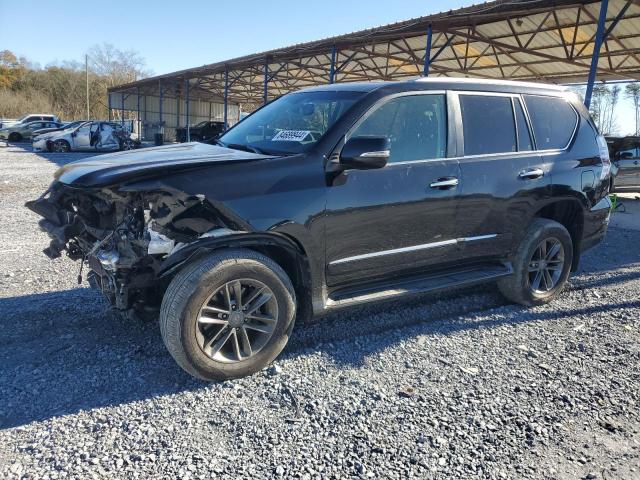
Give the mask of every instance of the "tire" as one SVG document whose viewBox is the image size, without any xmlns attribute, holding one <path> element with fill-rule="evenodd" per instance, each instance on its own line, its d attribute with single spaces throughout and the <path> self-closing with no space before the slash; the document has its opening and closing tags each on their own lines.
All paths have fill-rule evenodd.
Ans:
<svg viewBox="0 0 640 480">
<path fill-rule="evenodd" d="M 205 380 L 223 380 L 242 377 L 253 374 L 268 365 L 280 354 L 287 342 L 295 320 L 296 304 L 295 292 L 290 280 L 282 268 L 270 258 L 251 250 L 241 249 L 220 250 L 196 260 L 178 273 L 170 283 L 162 301 L 160 312 L 160 326 L 162 338 L 169 352 L 180 367 L 193 376 Z M 232 301 L 221 292 L 227 284 L 232 284 L 231 290 L 240 281 L 240 297 L 250 306 L 255 304 L 243 295 L 251 296 L 262 291 L 271 292 L 270 301 L 258 310 L 257 315 L 267 317 L 271 314 L 269 322 L 270 335 L 253 330 L 255 321 L 247 319 L 238 327 L 238 316 L 245 316 L 240 310 L 231 313 Z M 218 306 L 227 310 L 230 315 L 225 327 L 223 319 L 203 319 L 217 323 L 213 325 L 202 324 L 204 309 L 211 308 L 219 312 Z M 250 343 L 247 334 L 252 335 L 254 352 L 245 358 L 239 358 L 247 353 L 245 340 Z M 214 356 L 214 349 L 230 330 L 234 332 Z M 271 309 L 265 314 L 259 310 L 265 308 Z M 220 313 L 206 314 L 214 317 Z M 208 351 L 206 344 L 212 342 Z M 268 324 L 258 324 L 262 327 Z"/>
<path fill-rule="evenodd" d="M 70 146 L 68 142 L 64 140 L 55 140 L 57 141 L 53 142 L 52 148 L 53 152 L 60 153 L 65 153 L 70 151 L 71 150 Z"/>
<path fill-rule="evenodd" d="M 22 136 L 21 134 L 16 132 L 12 132 L 8 137 L 8 140 L 14 142 L 18 142 L 22 140 Z"/>
<path fill-rule="evenodd" d="M 120 146 L 120 150 L 122 151 L 133 150 L 135 147 L 134 142 L 131 140 L 125 140 L 121 142 Z"/>
<path fill-rule="evenodd" d="M 554 299 L 562 290 L 569 276 L 573 258 L 573 244 L 570 234 L 564 226 L 553 220 L 541 218 L 536 218 L 528 228 L 512 260 L 514 273 L 497 281 L 500 292 L 509 300 L 527 306 L 535 306 L 545 304 Z M 561 245 L 558 255 L 553 259 L 537 261 L 541 257 L 539 248 L 545 241 L 545 257 L 554 251 L 556 242 Z M 543 273 L 538 276 L 541 267 L 543 272 L 547 266 L 548 277 Z M 563 258 L 560 264 L 560 254 Z M 538 288 L 534 287 L 538 282 Z"/>
</svg>

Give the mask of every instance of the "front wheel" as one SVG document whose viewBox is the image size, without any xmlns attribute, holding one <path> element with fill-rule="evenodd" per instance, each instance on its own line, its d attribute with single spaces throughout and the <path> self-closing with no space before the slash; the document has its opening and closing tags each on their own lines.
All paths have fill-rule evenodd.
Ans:
<svg viewBox="0 0 640 480">
<path fill-rule="evenodd" d="M 70 147 L 69 143 L 64 140 L 58 140 L 53 143 L 53 151 L 57 153 L 65 153 L 70 151 Z"/>
<path fill-rule="evenodd" d="M 291 281 L 279 265 L 269 258 L 251 250 L 234 249 L 214 253 L 196 261 L 177 274 L 170 284 L 163 299 L 160 314 L 161 332 L 165 345 L 176 362 L 191 375 L 206 380 L 222 380 L 241 377 L 255 373 L 273 361 L 286 345 L 294 322 L 296 307 L 295 293 Z"/>
<path fill-rule="evenodd" d="M 511 301 L 527 306 L 541 305 L 549 302 L 558 295 L 563 288 L 569 276 L 573 258 L 573 245 L 571 237 L 566 228 L 559 223 L 549 219 L 537 218 L 532 223 L 526 232 L 513 259 L 514 272 L 511 276 L 502 278 L 498 282 L 498 286 L 502 294 Z"/>
<path fill-rule="evenodd" d="M 8 140 L 14 142 L 18 142 L 22 140 L 22 136 L 20 133 L 16 132 L 13 132 L 8 136 Z"/>
</svg>

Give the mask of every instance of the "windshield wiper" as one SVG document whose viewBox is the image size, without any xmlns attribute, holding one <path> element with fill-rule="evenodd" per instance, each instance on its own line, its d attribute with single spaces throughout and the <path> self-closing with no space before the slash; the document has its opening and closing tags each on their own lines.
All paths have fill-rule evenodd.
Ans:
<svg viewBox="0 0 640 480">
<path fill-rule="evenodd" d="M 256 147 L 254 147 L 249 145 L 230 143 L 232 144 L 226 144 L 226 145 L 219 142 L 219 144 L 228 148 L 239 150 L 246 151 L 258 154 L 264 154 L 266 153 Z"/>
</svg>

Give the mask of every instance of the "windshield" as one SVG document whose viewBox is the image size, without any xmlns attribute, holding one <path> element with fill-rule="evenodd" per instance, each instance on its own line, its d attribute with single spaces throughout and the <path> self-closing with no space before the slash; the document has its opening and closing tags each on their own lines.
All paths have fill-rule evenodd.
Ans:
<svg viewBox="0 0 640 480">
<path fill-rule="evenodd" d="M 308 151 L 346 111 L 354 103 L 363 96 L 365 92 L 339 91 L 317 91 L 315 92 L 303 92 L 288 94 L 272 102 L 248 117 L 220 138 L 219 144 L 233 148 L 240 147 L 268 154 L 290 154 Z"/>
<path fill-rule="evenodd" d="M 207 126 L 209 122 L 207 121 L 202 121 L 195 125 L 193 128 L 199 128 Z"/>
</svg>

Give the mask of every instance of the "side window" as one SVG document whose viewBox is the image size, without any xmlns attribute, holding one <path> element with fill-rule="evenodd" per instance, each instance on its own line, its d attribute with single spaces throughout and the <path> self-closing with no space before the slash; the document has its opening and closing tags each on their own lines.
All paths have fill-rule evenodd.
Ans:
<svg viewBox="0 0 640 480">
<path fill-rule="evenodd" d="M 462 118 L 464 137 L 464 155 L 476 155 L 512 152 L 517 151 L 516 133 L 511 98 L 507 96 L 468 95 L 464 94 L 459 96 Z"/>
<path fill-rule="evenodd" d="M 518 151 L 529 151 L 533 150 L 533 144 L 531 136 L 524 112 L 520 100 L 514 97 L 514 105 L 518 137 Z"/>
<path fill-rule="evenodd" d="M 558 149 L 562 149 L 566 147 L 570 141 L 577 123 L 577 114 L 564 98 L 552 97 L 525 95 L 525 102 L 529 112 L 536 141 L 537 150 Z"/>
<path fill-rule="evenodd" d="M 374 111 L 351 133 L 350 137 L 363 136 L 380 136 L 389 138 L 390 144 L 390 152 L 389 163 L 418 160 L 442 158 L 446 157 L 447 135 L 446 102 L 444 94 L 424 94 L 420 95 L 401 96 L 388 101 Z"/>
</svg>

